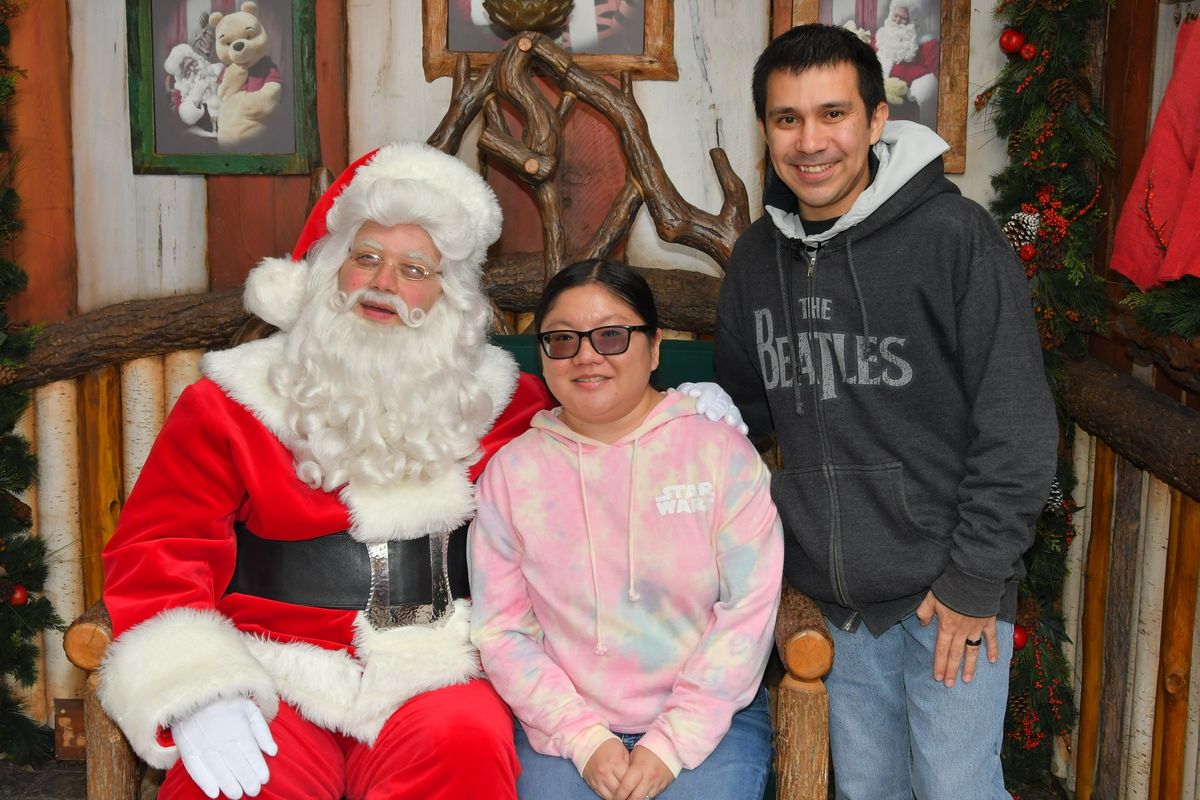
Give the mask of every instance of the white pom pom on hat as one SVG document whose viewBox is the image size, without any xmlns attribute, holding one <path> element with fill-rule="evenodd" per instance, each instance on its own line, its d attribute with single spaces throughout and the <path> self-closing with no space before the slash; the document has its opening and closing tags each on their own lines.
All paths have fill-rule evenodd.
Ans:
<svg viewBox="0 0 1200 800">
<path fill-rule="evenodd" d="M 426 144 L 417 142 L 396 142 L 368 153 L 347 167 L 315 204 L 301 232 L 290 258 L 266 258 L 250 272 L 245 282 L 244 301 L 245 309 L 280 329 L 290 330 L 302 310 L 308 279 L 307 255 L 311 247 L 328 233 L 328 223 L 336 201 L 345 193 L 361 192 L 382 181 L 404 181 L 428 184 L 430 191 L 441 192 L 453 198 L 467 213 L 463 223 L 472 229 L 462 231 L 475 242 L 467 261 L 477 266 L 485 260 L 488 247 L 500 236 L 502 216 L 496 196 L 480 175 L 460 160 Z"/>
</svg>

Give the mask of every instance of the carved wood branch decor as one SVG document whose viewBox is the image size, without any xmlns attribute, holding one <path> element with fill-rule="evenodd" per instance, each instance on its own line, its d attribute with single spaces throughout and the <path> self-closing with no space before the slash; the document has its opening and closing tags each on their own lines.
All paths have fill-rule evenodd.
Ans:
<svg viewBox="0 0 1200 800">
<path fill-rule="evenodd" d="M 542 34 L 527 32 L 517 35 L 486 70 L 471 78 L 468 57 L 460 56 L 455 68 L 453 96 L 448 112 L 427 142 L 445 152 L 456 153 L 467 128 L 482 111 L 485 125 L 478 144 L 491 163 L 501 165 L 532 187 L 542 220 L 545 274 L 547 279 L 573 260 L 606 256 L 624 239 L 642 203 L 647 206 L 660 237 L 669 242 L 682 244 L 704 252 L 724 267 L 739 234 L 750 224 L 746 187 L 733 171 L 722 148 L 709 151 L 725 199 L 719 212 L 713 215 L 686 202 L 666 174 L 650 136 L 647 123 L 634 98 L 629 73 L 622 73 L 619 88 L 575 64 L 567 53 Z M 566 253 L 562 203 L 553 180 L 562 153 L 563 122 L 578 100 L 591 105 L 618 130 L 626 163 L 626 183 L 591 242 L 579 253 Z M 500 112 L 501 100 L 513 105 L 525 123 L 519 139 L 510 132 Z M 548 76 L 562 92 L 555 106 L 534 83 L 534 72 Z"/>
</svg>

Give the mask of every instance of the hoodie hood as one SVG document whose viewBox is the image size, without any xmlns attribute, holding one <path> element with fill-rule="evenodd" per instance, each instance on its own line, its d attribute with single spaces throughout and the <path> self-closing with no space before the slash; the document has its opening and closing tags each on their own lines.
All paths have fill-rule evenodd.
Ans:
<svg viewBox="0 0 1200 800">
<path fill-rule="evenodd" d="M 531 427 L 544 430 L 562 441 L 590 448 L 605 447 L 624 447 L 635 446 L 638 440 L 644 438 L 674 418 L 696 415 L 696 400 L 688 395 L 671 389 L 667 391 L 637 428 L 620 439 L 610 444 L 593 439 L 570 428 L 563 420 L 561 406 L 539 412 L 532 420 Z"/>
<path fill-rule="evenodd" d="M 764 207 L 777 229 L 787 237 L 811 245 L 828 241 L 842 232 L 868 219 L 932 162 L 940 162 L 942 154 L 949 150 L 949 145 L 928 127 L 913 122 L 896 120 L 886 122 L 880 139 L 871 149 L 878 164 L 873 180 L 856 199 L 851 208 L 827 231 L 811 236 L 805 235 L 796 197 L 786 185 L 773 174 L 764 193 Z M 872 224 L 884 224 L 888 218 L 873 219 Z"/>
</svg>

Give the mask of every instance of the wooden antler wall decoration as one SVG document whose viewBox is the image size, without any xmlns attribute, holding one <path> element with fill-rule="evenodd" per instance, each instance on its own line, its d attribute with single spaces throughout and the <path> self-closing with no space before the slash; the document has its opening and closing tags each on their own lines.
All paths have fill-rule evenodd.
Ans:
<svg viewBox="0 0 1200 800">
<path fill-rule="evenodd" d="M 619 88 L 573 63 L 569 55 L 541 33 L 525 32 L 513 38 L 490 67 L 472 79 L 466 55 L 460 56 L 455 68 L 453 98 L 444 119 L 427 142 L 449 153 L 456 153 L 467 128 L 481 111 L 486 122 L 478 144 L 492 162 L 503 165 L 531 187 L 542 218 L 544 275 L 547 279 L 572 260 L 607 256 L 627 235 L 640 207 L 646 204 L 661 239 L 703 251 L 724 267 L 739 234 L 749 225 L 749 205 L 744 184 L 733 171 L 723 150 L 716 148 L 709 152 L 725 199 L 719 213 L 713 215 L 686 202 L 668 178 L 649 135 L 647 123 L 634 98 L 629 73 L 621 73 Z M 590 104 L 616 128 L 626 163 L 626 181 L 600 227 L 580 252 L 568 253 L 564 231 L 562 202 L 554 179 L 561 155 L 564 121 L 578 100 Z M 549 76 L 563 92 L 557 106 L 552 105 L 534 83 L 535 69 Z M 501 100 L 513 105 L 525 122 L 519 139 L 512 134 L 501 113 Z"/>
</svg>

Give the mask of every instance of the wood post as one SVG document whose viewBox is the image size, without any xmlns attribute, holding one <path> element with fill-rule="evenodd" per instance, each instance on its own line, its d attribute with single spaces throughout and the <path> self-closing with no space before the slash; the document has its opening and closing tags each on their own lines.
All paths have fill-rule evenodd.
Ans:
<svg viewBox="0 0 1200 800">
<path fill-rule="evenodd" d="M 786 674 L 781 681 L 778 691 L 776 725 L 776 747 L 777 797 L 786 800 L 826 800 L 828 792 L 829 739 L 828 728 L 828 698 L 821 679 L 803 681 Z"/>
<path fill-rule="evenodd" d="M 97 693 L 99 677 L 97 673 L 92 673 L 87 680 L 84 698 L 85 732 L 86 740 L 87 800 L 137 800 L 141 778 L 142 766 L 117 726 L 104 712 L 100 705 Z"/>
<path fill-rule="evenodd" d="M 1196 619 L 1197 588 L 1200 581 L 1200 503 L 1176 491 L 1173 495 L 1171 533 L 1168 548 L 1168 571 L 1162 629 L 1161 655 L 1158 687 L 1160 716 L 1156 718 L 1153 767 L 1150 797 L 1165 800 L 1182 797 L 1187 732 L 1189 691 L 1192 678 L 1193 631 Z"/>
<path fill-rule="evenodd" d="M 1081 687 L 1076 755 L 1076 797 L 1080 800 L 1091 799 L 1096 767 L 1098 724 L 1104 640 L 1104 622 L 1110 554 L 1115 453 L 1101 440 L 1097 440 L 1090 537 L 1085 569 L 1084 604 L 1082 620 L 1080 681 Z"/>
<path fill-rule="evenodd" d="M 115 531 L 117 520 L 124 501 L 122 469 L 122 420 L 120 371 L 115 367 L 107 367 L 87 374 L 79 381 L 78 414 L 80 457 L 79 490 L 83 592 L 83 603 L 86 608 L 102 598 L 103 572 L 100 556 L 104 546 Z"/>
<path fill-rule="evenodd" d="M 1130 656 L 1133 637 L 1133 609 L 1137 599 L 1135 581 L 1139 557 L 1138 546 L 1141 523 L 1142 472 L 1119 456 L 1116 465 L 1116 491 L 1107 580 L 1108 585 L 1104 607 L 1102 676 L 1099 698 L 1099 747 L 1094 788 L 1091 796 L 1097 800 L 1117 800 L 1121 787 L 1121 764 L 1127 741 L 1124 724 Z"/>
</svg>

